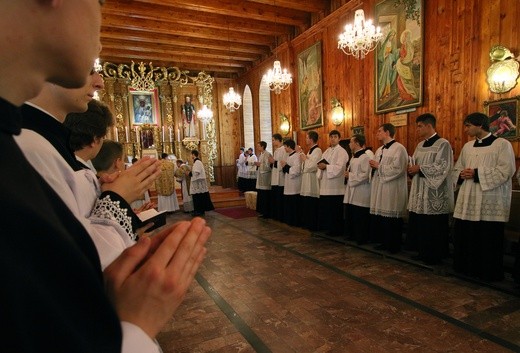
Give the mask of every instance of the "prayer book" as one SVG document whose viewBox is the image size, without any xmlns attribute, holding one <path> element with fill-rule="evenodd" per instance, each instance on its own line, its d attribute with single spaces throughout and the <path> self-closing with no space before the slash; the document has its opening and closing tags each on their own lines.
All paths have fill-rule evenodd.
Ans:
<svg viewBox="0 0 520 353">
<path fill-rule="evenodd" d="M 138 214 L 137 215 L 141 221 L 143 226 L 150 223 L 153 223 L 154 225 L 146 231 L 148 232 L 162 226 L 166 224 L 166 213 L 165 211 L 159 212 L 151 207 L 151 209 L 144 211 L 143 211 Z"/>
</svg>

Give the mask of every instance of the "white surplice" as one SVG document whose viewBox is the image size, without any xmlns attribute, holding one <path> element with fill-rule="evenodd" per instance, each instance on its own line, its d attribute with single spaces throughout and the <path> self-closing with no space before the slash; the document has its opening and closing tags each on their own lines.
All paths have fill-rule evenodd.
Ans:
<svg viewBox="0 0 520 353">
<path fill-rule="evenodd" d="M 465 179 L 460 186 L 453 216 L 459 219 L 471 221 L 482 221 L 507 222 L 509 217 L 512 193 L 512 178 L 515 172 L 515 156 L 511 143 L 503 138 L 497 138 L 490 146 L 480 147 L 474 147 L 475 141 L 469 141 L 464 146 L 453 170 L 453 181 L 457 182 L 461 171 L 466 168 L 478 169 L 479 182 L 477 183 L 472 179 Z"/>
<path fill-rule="evenodd" d="M 319 183 L 317 173 L 318 171 L 317 164 L 322 158 L 322 151 L 317 145 L 312 147 L 307 154 L 307 159 L 303 162 L 302 167 L 302 175 L 301 188 L 300 195 L 303 196 L 319 198 Z"/>
<path fill-rule="evenodd" d="M 408 210 L 415 213 L 429 215 L 447 214 L 453 212 L 454 199 L 453 182 L 452 184 L 451 174 L 453 166 L 453 154 L 451 146 L 447 140 L 443 138 L 439 138 L 434 142 L 432 146 L 424 147 L 425 141 L 421 141 L 417 146 L 414 152 L 413 157 L 414 163 L 420 166 L 420 170 L 424 176 L 420 176 L 418 172 L 412 179 L 409 198 Z"/>
<path fill-rule="evenodd" d="M 321 158 L 326 160 L 329 164 L 327 165 L 325 170 L 318 170 L 318 177 L 320 181 L 320 195 L 344 195 L 345 190 L 344 179 L 344 174 L 349 157 L 345 149 L 339 145 L 333 147 L 329 147 L 323 154 Z"/>
<path fill-rule="evenodd" d="M 408 154 L 404 146 L 398 142 L 394 142 L 387 148 L 379 147 L 375 154 L 374 160 L 379 161 L 379 168 L 377 168 L 371 180 L 370 214 L 394 218 L 400 218 L 405 215 L 408 198 L 407 177 Z"/>
<path fill-rule="evenodd" d="M 370 200 L 371 186 L 369 182 L 370 181 L 371 169 L 369 162 L 373 153 L 367 154 L 365 149 L 359 156 L 351 159 L 348 170 L 349 171 L 348 182 L 345 191 L 343 203 L 367 208 L 370 207 Z"/>
<path fill-rule="evenodd" d="M 271 190 L 271 167 L 268 159 L 272 156 L 268 151 L 263 151 L 257 161 L 261 163 L 260 164 L 257 169 L 257 176 L 256 189 L 263 190 Z"/>
<path fill-rule="evenodd" d="M 273 157 L 275 161 L 272 171 L 271 176 L 271 186 L 284 186 L 285 177 L 284 177 L 282 169 L 279 162 L 286 161 L 288 155 L 283 146 L 279 146 L 274 152 Z"/>
<path fill-rule="evenodd" d="M 289 171 L 285 174 L 284 195 L 297 195 L 300 193 L 301 185 L 301 164 L 299 153 L 293 151 L 287 158 L 286 162 L 289 167 Z"/>
</svg>

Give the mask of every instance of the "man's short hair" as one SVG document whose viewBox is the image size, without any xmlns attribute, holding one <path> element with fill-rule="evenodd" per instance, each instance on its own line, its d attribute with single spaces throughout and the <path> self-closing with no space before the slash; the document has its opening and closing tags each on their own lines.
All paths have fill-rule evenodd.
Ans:
<svg viewBox="0 0 520 353">
<path fill-rule="evenodd" d="M 354 134 L 351 139 L 352 139 L 356 142 L 362 147 L 365 146 L 366 142 L 366 139 L 364 135 L 358 134 Z"/>
<path fill-rule="evenodd" d="M 69 143 L 71 148 L 75 151 L 81 150 L 85 147 L 91 145 L 95 140 L 105 136 L 109 127 L 113 125 L 113 117 L 111 112 L 106 105 L 96 100 L 93 100 L 88 103 L 88 108 L 86 112 L 80 113 L 71 113 L 66 116 L 63 124 L 71 130 L 70 141 Z"/>
<path fill-rule="evenodd" d="M 276 133 L 272 135 L 272 139 L 273 137 L 274 139 L 280 141 L 281 143 L 283 139 L 281 135 L 282 134 Z"/>
<path fill-rule="evenodd" d="M 329 133 L 329 137 L 334 136 L 332 135 L 337 135 L 339 139 L 341 136 L 341 135 L 339 131 L 337 130 L 331 130 Z"/>
<path fill-rule="evenodd" d="M 168 154 L 166 153 L 162 153 L 161 156 L 162 159 L 168 159 Z"/>
<path fill-rule="evenodd" d="M 431 125 L 435 130 L 436 126 L 436 119 L 434 115 L 430 113 L 424 113 L 426 114 L 419 115 L 416 119 L 416 123 L 422 122 L 422 123 Z"/>
<path fill-rule="evenodd" d="M 191 153 L 193 155 L 197 158 L 199 157 L 199 151 L 197 150 L 192 150 Z"/>
<path fill-rule="evenodd" d="M 289 138 L 290 139 L 285 140 L 283 143 L 283 145 L 288 147 L 294 150 L 296 146 L 296 145 L 295 141 Z"/>
<path fill-rule="evenodd" d="M 318 140 L 319 136 L 317 132 L 313 130 L 307 132 L 307 135 L 315 144 Z"/>
<path fill-rule="evenodd" d="M 113 164 L 118 158 L 122 158 L 123 152 L 123 146 L 121 143 L 111 140 L 104 140 L 99 152 L 96 157 L 91 160 L 92 163 L 97 172 L 106 172 L 111 168 Z"/>
<path fill-rule="evenodd" d="M 240 151 L 244 151 L 246 149 L 244 147 L 240 147 Z"/>
<path fill-rule="evenodd" d="M 267 143 L 264 141 L 260 141 L 259 144 L 264 150 L 267 148 Z"/>
<path fill-rule="evenodd" d="M 478 112 L 477 112 L 469 114 L 466 118 L 465 117 L 464 124 L 469 123 L 475 126 L 479 126 L 480 127 L 485 131 L 489 132 L 490 131 L 489 124 L 489 118 L 486 114 Z"/>
<path fill-rule="evenodd" d="M 394 137 L 396 132 L 396 129 L 394 125 L 390 123 L 387 123 L 383 124 L 379 127 L 382 127 L 384 131 L 389 132 L 390 137 Z"/>
</svg>

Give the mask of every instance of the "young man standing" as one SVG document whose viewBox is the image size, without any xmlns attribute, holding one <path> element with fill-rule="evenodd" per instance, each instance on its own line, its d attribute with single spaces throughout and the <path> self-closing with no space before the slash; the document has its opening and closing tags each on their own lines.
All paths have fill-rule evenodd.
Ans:
<svg viewBox="0 0 520 353">
<path fill-rule="evenodd" d="M 402 235 L 403 218 L 405 214 L 408 197 L 407 176 L 408 155 L 404 146 L 394 140 L 396 129 L 391 123 L 387 123 L 380 126 L 377 132 L 377 139 L 384 144 L 376 151 L 374 159 L 369 161 L 373 175 L 371 182 L 370 211 L 371 216 L 370 235 L 373 240 L 382 244 L 375 248 L 381 250 L 386 250 L 392 253 L 396 253 L 400 251 Z"/>
<path fill-rule="evenodd" d="M 503 138 L 499 138 L 491 134 L 489 130 L 489 119 L 484 113 L 472 113 L 464 119 L 464 128 L 467 135 L 475 139 L 466 143 L 463 148 L 453 170 L 453 180 L 460 186 L 454 212 L 455 223 L 454 242 L 454 270 L 468 275 L 475 276 L 487 281 L 499 281 L 503 279 L 503 248 L 505 223 L 509 220 L 512 192 L 512 178 L 515 172 L 515 156 L 511 143 Z"/>
<path fill-rule="evenodd" d="M 261 214 L 261 217 L 266 218 L 270 218 L 271 214 L 270 194 L 271 186 L 271 166 L 268 159 L 273 156 L 266 150 L 267 144 L 265 141 L 261 141 L 256 144 L 256 149 L 259 154 L 258 160 L 255 164 L 257 171 L 256 187 L 257 195 L 257 204 L 256 211 Z"/>
<path fill-rule="evenodd" d="M 448 141 L 438 135 L 435 129 L 436 125 L 436 118 L 430 113 L 419 115 L 416 120 L 416 125 L 418 137 L 422 141 L 417 145 L 408 169 L 408 174 L 412 179 L 408 205 L 409 215 L 407 243 L 416 241 L 418 252 L 418 259 L 428 264 L 438 264 L 448 251 L 449 216 L 453 209 L 454 197 L 451 176 L 453 165 L 453 156 L 452 149 Z"/>
<path fill-rule="evenodd" d="M 320 230 L 326 230 L 329 236 L 341 236 L 343 232 L 343 199 L 345 190 L 344 179 L 344 173 L 346 169 L 346 165 L 349 159 L 347 151 L 339 145 L 340 137 L 340 133 L 336 130 L 332 130 L 329 134 L 330 147 L 323 153 L 322 158 L 317 165 L 319 170 L 318 177 L 320 181 L 320 196 L 319 200 L 320 214 L 320 222 L 319 226 Z"/>
<path fill-rule="evenodd" d="M 301 207 L 300 209 L 301 225 L 306 228 L 312 231 L 318 230 L 319 198 L 319 183 L 317 175 L 318 168 L 317 165 L 322 158 L 322 150 L 317 146 L 318 134 L 316 131 L 309 131 L 306 135 L 306 143 L 309 150 L 307 154 L 297 150 L 301 154 L 299 154 L 302 165 L 302 179 L 300 195 Z"/>
<path fill-rule="evenodd" d="M 283 221 L 283 201 L 284 185 L 285 179 L 280 162 L 285 161 L 288 155 L 285 150 L 282 143 L 282 136 L 277 133 L 272 136 L 273 156 L 269 160 L 272 166 L 271 179 L 271 194 L 272 216 L 274 220 Z"/>
<path fill-rule="evenodd" d="M 369 163 L 371 159 L 372 154 L 366 153 L 365 142 L 365 136 L 357 134 L 351 137 L 349 145 L 353 155 L 347 171 L 345 171 L 345 177 L 348 180 L 343 201 L 346 206 L 346 224 L 349 228 L 351 237 L 359 244 L 363 244 L 367 242 L 369 233 L 370 190 L 371 186 L 369 182 L 371 170 Z"/>
<path fill-rule="evenodd" d="M 191 153 L 192 163 L 192 168 L 190 174 L 191 178 L 190 185 L 190 195 L 192 195 L 194 208 L 194 216 L 204 216 L 205 212 L 208 211 L 214 210 L 214 207 L 212 203 L 206 178 L 206 174 L 204 166 L 202 162 L 199 158 L 199 150 L 192 150 Z"/>
<path fill-rule="evenodd" d="M 300 197 L 299 195 L 301 187 L 301 168 L 299 155 L 295 150 L 296 145 L 294 140 L 290 139 L 283 142 L 283 145 L 288 156 L 286 161 L 280 162 L 281 167 L 284 174 L 285 181 L 284 182 L 284 198 L 283 202 L 284 206 L 284 222 L 292 226 L 300 226 L 299 217 L 300 204 L 299 201 Z"/>
</svg>

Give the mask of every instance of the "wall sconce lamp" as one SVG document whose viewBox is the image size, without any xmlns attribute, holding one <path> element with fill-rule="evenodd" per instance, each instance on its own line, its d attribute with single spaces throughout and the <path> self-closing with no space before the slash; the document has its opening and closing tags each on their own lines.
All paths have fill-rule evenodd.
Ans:
<svg viewBox="0 0 520 353">
<path fill-rule="evenodd" d="M 502 46 L 498 45 L 490 49 L 490 59 L 492 63 L 487 71 L 487 83 L 491 92 L 502 94 L 508 92 L 516 86 L 519 73 L 519 64 L 510 50 Z"/>
<path fill-rule="evenodd" d="M 280 133 L 285 136 L 289 133 L 290 129 L 290 123 L 287 116 L 285 114 L 281 113 L 280 114 L 280 121 L 281 119 L 280 126 Z"/>
<path fill-rule="evenodd" d="M 341 104 L 337 98 L 333 97 L 331 100 L 332 112 L 332 120 L 333 124 L 337 126 L 341 124 L 344 120 L 344 110 Z"/>
</svg>

